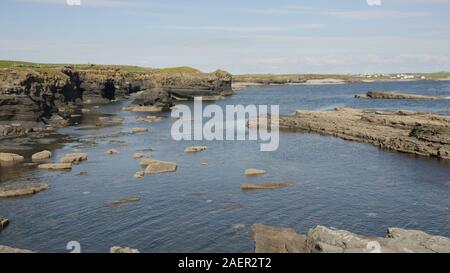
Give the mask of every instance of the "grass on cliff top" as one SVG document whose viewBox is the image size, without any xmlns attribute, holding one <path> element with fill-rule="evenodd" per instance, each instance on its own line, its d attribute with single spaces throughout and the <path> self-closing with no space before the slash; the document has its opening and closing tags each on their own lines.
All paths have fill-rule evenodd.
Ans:
<svg viewBox="0 0 450 273">
<path fill-rule="evenodd" d="M 121 72 L 145 72 L 164 73 L 168 73 L 170 74 L 175 73 L 194 74 L 198 74 L 202 73 L 200 70 L 186 66 L 182 67 L 164 68 L 149 68 L 136 66 L 116 65 L 105 65 L 83 64 L 49 64 L 26 62 L 18 61 L 14 61 L 0 60 L 0 68 L 28 69 L 37 69 L 41 71 L 51 71 L 52 69 L 56 69 L 61 68 L 65 66 L 70 66 L 82 70 L 117 70 Z"/>
</svg>

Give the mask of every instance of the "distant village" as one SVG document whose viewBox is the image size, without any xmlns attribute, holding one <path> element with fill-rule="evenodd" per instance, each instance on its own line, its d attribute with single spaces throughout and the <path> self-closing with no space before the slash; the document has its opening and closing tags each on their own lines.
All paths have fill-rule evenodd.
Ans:
<svg viewBox="0 0 450 273">
<path fill-rule="evenodd" d="M 356 75 L 359 77 L 373 79 L 381 79 L 410 80 L 426 80 L 427 78 L 426 76 L 419 74 L 410 73 L 390 74 L 380 74 L 376 73 L 378 74 L 362 74 Z"/>
</svg>

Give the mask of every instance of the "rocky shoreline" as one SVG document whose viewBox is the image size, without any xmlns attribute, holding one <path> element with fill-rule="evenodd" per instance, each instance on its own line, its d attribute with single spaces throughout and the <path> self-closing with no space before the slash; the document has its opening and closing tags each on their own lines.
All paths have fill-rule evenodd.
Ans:
<svg viewBox="0 0 450 273">
<path fill-rule="evenodd" d="M 362 142 L 371 144 L 383 149 L 442 159 L 450 160 L 450 116 L 446 116 L 428 113 L 422 113 L 410 111 L 387 111 L 361 110 L 346 108 L 337 108 L 332 111 L 327 112 L 298 110 L 296 114 L 292 116 L 280 116 L 280 129 L 311 132 L 338 137 L 347 140 Z"/>
<path fill-rule="evenodd" d="M 294 229 L 284 228 L 277 228 L 259 224 L 255 224 L 252 228 L 252 235 L 255 242 L 255 252 L 258 253 L 450 253 L 450 239 L 445 237 L 431 235 L 421 231 L 400 229 L 401 228 L 388 228 L 386 237 L 382 238 L 378 237 L 361 236 L 347 231 L 322 226 L 318 226 L 312 229 L 305 235 L 297 234 Z"/>
</svg>

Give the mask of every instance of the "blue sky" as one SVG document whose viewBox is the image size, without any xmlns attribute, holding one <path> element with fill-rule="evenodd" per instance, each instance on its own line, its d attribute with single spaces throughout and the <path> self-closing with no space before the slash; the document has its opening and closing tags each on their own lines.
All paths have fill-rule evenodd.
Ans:
<svg viewBox="0 0 450 273">
<path fill-rule="evenodd" d="M 0 59 L 9 59 L 42 62 L 63 63 L 82 63 L 127 64 L 153 67 L 192 66 L 209 72 L 219 68 L 235 73 L 348 73 L 450 71 L 450 0 L 380 0 L 373 0 L 307 1 L 279 0 L 275 1 L 255 0 L 81 0 L 82 6 L 69 6 L 65 0 L 1 0 L 0 5 Z"/>
</svg>

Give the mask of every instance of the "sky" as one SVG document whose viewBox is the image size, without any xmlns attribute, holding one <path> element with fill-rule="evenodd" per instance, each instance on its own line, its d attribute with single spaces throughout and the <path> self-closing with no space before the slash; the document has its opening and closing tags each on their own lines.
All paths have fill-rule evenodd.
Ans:
<svg viewBox="0 0 450 273">
<path fill-rule="evenodd" d="M 450 71 L 450 0 L 342 0 L 336 1 L 250 0 L 40 0 L 0 0 L 0 59 L 53 63 L 125 64 L 152 67 L 192 66 L 203 71 L 223 69 L 235 74 L 246 73 L 381 73 Z"/>
</svg>

